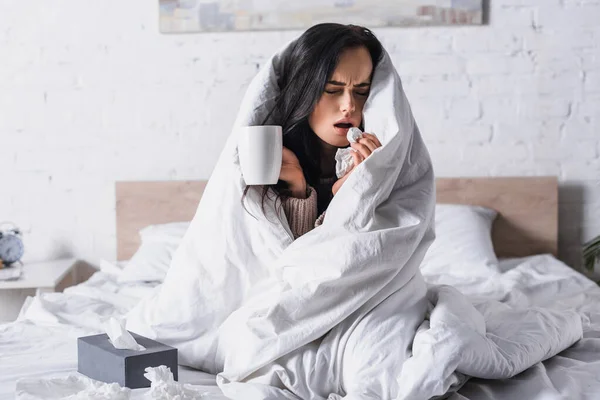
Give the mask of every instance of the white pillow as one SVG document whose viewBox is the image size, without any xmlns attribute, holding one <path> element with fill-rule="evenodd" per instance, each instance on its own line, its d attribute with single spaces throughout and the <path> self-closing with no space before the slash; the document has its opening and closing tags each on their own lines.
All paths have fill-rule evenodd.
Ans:
<svg viewBox="0 0 600 400">
<path fill-rule="evenodd" d="M 172 223 L 160 224 L 147 226 L 139 231 L 141 241 L 141 245 L 136 252 L 123 268 L 123 272 L 119 275 L 118 282 L 125 283 L 154 281 L 163 282 L 174 254 L 182 240 L 185 233 L 189 226 L 190 222 L 176 222 Z"/>
<path fill-rule="evenodd" d="M 498 260 L 494 250 L 491 236 L 492 226 L 497 214 L 495 210 L 480 206 L 452 204 L 437 204 L 435 210 L 435 222 L 436 238 L 428 250 L 420 267 L 428 272 L 449 273 L 461 269 L 466 273 L 473 273 L 476 268 L 481 272 L 497 267 Z"/>
<path fill-rule="evenodd" d="M 172 222 L 174 223 L 169 223 L 150 225 L 140 230 L 139 234 L 142 242 L 148 241 L 161 242 L 167 242 L 179 244 L 189 227 L 190 222 Z"/>
</svg>

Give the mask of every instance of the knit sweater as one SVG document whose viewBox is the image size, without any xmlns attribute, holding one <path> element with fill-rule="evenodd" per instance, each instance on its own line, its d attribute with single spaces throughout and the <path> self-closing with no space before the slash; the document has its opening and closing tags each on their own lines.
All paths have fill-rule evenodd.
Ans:
<svg viewBox="0 0 600 400">
<path fill-rule="evenodd" d="M 296 239 L 316 227 L 322 224 L 325 216 L 325 210 L 332 197 L 331 189 L 335 180 L 335 178 L 324 178 L 320 179 L 316 189 L 310 186 L 307 187 L 308 196 L 304 199 L 289 197 L 282 202 L 283 208 L 285 213 L 291 230 Z M 322 212 L 317 218 L 319 212 L 321 208 Z"/>
</svg>

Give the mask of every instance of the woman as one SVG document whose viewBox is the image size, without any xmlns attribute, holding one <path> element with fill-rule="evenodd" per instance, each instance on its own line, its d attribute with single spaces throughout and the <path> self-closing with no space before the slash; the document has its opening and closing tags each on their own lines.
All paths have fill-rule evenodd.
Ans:
<svg viewBox="0 0 600 400">
<path fill-rule="evenodd" d="M 280 182 L 274 187 L 282 202 L 289 224 L 295 239 L 322 223 L 325 210 L 336 193 L 353 170 L 338 180 L 335 173 L 335 155 L 338 149 L 351 146 L 354 168 L 371 155 L 381 144 L 375 135 L 367 133 L 356 143 L 349 143 L 346 137 L 349 127 L 359 127 L 363 130 L 362 111 L 369 94 L 373 73 L 382 55 L 382 45 L 369 29 L 360 26 L 325 23 L 310 27 L 297 41 L 283 74 L 278 83 L 281 91 L 272 114 L 278 115 L 281 120 L 277 123 L 283 126 L 283 140 L 284 146 Z M 267 187 L 262 196 L 267 195 Z"/>
<path fill-rule="evenodd" d="M 339 398 L 344 392 L 354 399 L 367 392 L 371 398 L 394 398 L 397 390 L 396 378 L 409 355 L 416 328 L 421 324 L 427 308 L 426 287 L 417 267 L 433 238 L 434 182 L 432 165 L 391 59 L 371 32 L 361 27 L 324 23 L 311 28 L 273 55 L 253 78 L 240 105 L 234 129 L 214 169 L 192 222 L 171 262 L 164 284 L 127 315 L 127 329 L 178 348 L 179 363 L 217 374 L 217 383 L 227 397 L 239 399 Z M 261 188 L 245 186 L 239 162 L 237 127 L 274 123 L 283 126 L 284 155 L 278 184 Z M 351 125 L 375 131 L 385 146 L 371 133 L 352 146 L 354 170 L 336 180 L 334 153 L 349 146 L 346 134 Z M 289 224 L 297 237 L 310 230 L 327 208 L 327 217 L 321 226 L 295 241 L 289 234 Z M 274 193 L 282 201 L 283 209 L 269 196 Z"/>
</svg>

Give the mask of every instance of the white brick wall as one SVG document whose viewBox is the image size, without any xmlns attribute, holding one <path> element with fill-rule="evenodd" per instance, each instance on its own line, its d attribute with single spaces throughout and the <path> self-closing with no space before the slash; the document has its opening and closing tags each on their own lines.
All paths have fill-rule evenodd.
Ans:
<svg viewBox="0 0 600 400">
<path fill-rule="evenodd" d="M 118 180 L 207 179 L 232 125 L 239 101 L 258 66 L 299 31 L 249 33 L 160 35 L 157 28 L 157 2 L 59 0 L 54 2 L 6 0 L 0 2 L 0 220 L 12 220 L 24 229 L 28 260 L 48 259 L 70 254 L 96 265 L 99 258 L 115 258 L 114 182 Z M 417 119 L 432 154 L 438 176 L 517 175 L 559 175 L 561 182 L 560 202 L 561 256 L 573 265 L 578 265 L 580 243 L 600 233 L 600 0 L 492 0 L 489 25 L 477 27 L 394 29 L 374 30 L 391 54 L 402 77 Z"/>
</svg>

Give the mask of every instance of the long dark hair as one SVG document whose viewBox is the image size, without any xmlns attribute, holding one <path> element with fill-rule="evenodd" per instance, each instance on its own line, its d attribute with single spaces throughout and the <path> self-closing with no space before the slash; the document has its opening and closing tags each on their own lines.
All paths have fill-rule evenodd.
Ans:
<svg viewBox="0 0 600 400">
<path fill-rule="evenodd" d="M 327 83 L 336 68 L 340 55 L 344 50 L 363 46 L 369 51 L 373 65 L 373 71 L 382 57 L 383 49 L 380 42 L 369 29 L 360 26 L 331 23 L 323 23 L 310 27 L 295 41 L 278 81 L 280 92 L 275 100 L 275 104 L 264 120 L 262 124 L 277 124 L 283 126 L 283 145 L 293 151 L 297 157 L 303 170 L 307 185 L 315 187 L 321 175 L 321 146 L 318 138 L 309 125 L 308 119 L 324 91 Z M 275 193 L 280 201 L 290 196 L 290 192 L 285 182 L 279 181 L 276 185 L 263 187 L 262 204 L 264 211 L 264 203 L 271 186 Z M 244 191 L 245 198 L 249 186 Z"/>
</svg>

